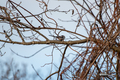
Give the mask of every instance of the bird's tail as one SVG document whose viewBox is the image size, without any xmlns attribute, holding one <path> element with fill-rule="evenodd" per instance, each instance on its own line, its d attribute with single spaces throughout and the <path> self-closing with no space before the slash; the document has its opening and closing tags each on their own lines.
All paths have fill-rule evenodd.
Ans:
<svg viewBox="0 0 120 80">
<path fill-rule="evenodd" d="M 48 36 L 56 37 L 58 36 L 50 35 Z"/>
</svg>

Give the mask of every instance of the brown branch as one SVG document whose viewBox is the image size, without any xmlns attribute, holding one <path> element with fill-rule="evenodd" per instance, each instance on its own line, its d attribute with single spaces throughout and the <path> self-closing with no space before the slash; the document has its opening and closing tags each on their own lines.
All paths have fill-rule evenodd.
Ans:
<svg viewBox="0 0 120 80">
<path fill-rule="evenodd" d="M 53 73 L 48 76 L 45 80 L 46 80 L 53 75 L 59 72 L 57 71 Z"/>
<path fill-rule="evenodd" d="M 35 27 L 33 28 L 39 30 L 44 29 L 48 29 L 46 30 L 50 29 L 53 30 L 51 29 L 56 30 L 66 31 L 66 32 L 75 34 L 80 36 L 84 38 L 88 38 L 87 37 L 81 34 L 73 32 L 74 31 L 70 31 L 65 29 L 57 28 L 48 27 L 42 28 L 44 27 L 37 27 L 39 28 Z M 27 27 L 26 28 L 29 28 L 29 26 L 22 23 L 19 24 L 23 24 L 25 26 Z M 24 28 L 26 27 L 20 27 L 20 28 Z"/>
<path fill-rule="evenodd" d="M 51 43 L 60 44 L 65 44 L 70 45 L 77 44 L 84 43 L 90 40 L 88 39 L 82 39 L 82 40 L 68 41 L 63 41 L 53 40 L 43 41 L 39 41 L 25 42 L 26 43 L 13 41 L 11 42 L 12 41 L 0 40 L 0 42 L 3 42 L 15 44 L 27 45 L 38 44 L 53 44 Z"/>
<path fill-rule="evenodd" d="M 69 45 L 66 45 L 66 46 L 63 53 L 61 62 L 59 67 L 57 80 L 59 79 L 59 75 L 61 67 L 62 67 L 63 61 L 63 60 L 65 56 L 66 51 Z M 62 80 L 62 76 L 60 79 Z"/>
</svg>

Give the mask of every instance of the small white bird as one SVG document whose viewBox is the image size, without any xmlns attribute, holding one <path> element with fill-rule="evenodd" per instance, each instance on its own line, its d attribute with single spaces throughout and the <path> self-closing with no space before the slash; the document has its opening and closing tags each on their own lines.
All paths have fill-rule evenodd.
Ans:
<svg viewBox="0 0 120 80">
<path fill-rule="evenodd" d="M 58 39 L 60 41 L 64 41 L 65 37 L 64 35 L 59 36 L 49 35 L 50 36 L 51 36 Z"/>
</svg>

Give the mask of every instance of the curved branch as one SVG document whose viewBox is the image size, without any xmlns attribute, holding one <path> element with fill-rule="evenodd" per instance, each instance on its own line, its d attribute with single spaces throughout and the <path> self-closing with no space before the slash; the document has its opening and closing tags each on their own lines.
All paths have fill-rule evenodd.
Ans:
<svg viewBox="0 0 120 80">
<path fill-rule="evenodd" d="M 59 73 L 63 63 L 63 61 L 67 48 L 69 45 L 66 45 L 65 50 L 64 48 L 64 53 L 63 53 L 61 62 L 59 67 L 57 80 L 59 79 Z"/>
<path fill-rule="evenodd" d="M 57 71 L 53 73 L 48 76 L 45 80 L 46 80 L 53 75 L 59 72 Z"/>
</svg>

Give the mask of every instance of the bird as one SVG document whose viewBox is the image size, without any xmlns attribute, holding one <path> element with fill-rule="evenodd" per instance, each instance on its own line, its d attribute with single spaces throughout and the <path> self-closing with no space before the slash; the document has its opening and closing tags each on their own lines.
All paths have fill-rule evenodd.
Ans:
<svg viewBox="0 0 120 80">
<path fill-rule="evenodd" d="M 51 36 L 58 39 L 60 41 L 64 41 L 65 37 L 64 35 L 59 36 L 49 35 L 50 36 Z"/>
</svg>

